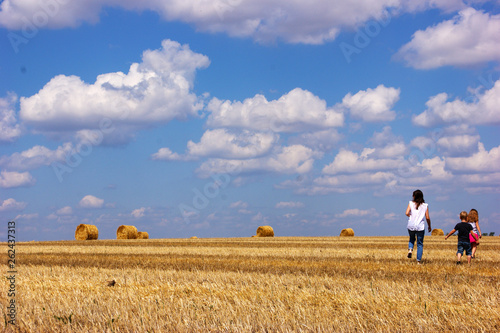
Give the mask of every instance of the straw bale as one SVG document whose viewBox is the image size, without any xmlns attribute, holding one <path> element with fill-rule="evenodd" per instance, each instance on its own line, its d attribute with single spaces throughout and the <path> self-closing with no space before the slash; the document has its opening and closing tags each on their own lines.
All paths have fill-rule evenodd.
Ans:
<svg viewBox="0 0 500 333">
<path fill-rule="evenodd" d="M 193 239 L 197 239 L 199 237 L 195 236 L 193 236 L 189 238 Z"/>
<path fill-rule="evenodd" d="M 137 240 L 138 239 L 149 239 L 149 235 L 148 232 L 138 232 Z"/>
<path fill-rule="evenodd" d="M 274 231 L 272 227 L 270 226 L 259 226 L 256 232 L 256 236 L 259 237 L 274 237 Z"/>
<path fill-rule="evenodd" d="M 345 228 L 344 230 L 343 228 L 340 234 L 340 236 L 345 236 L 350 237 L 354 236 L 354 230 L 351 228 Z"/>
<path fill-rule="evenodd" d="M 431 236 L 444 236 L 444 231 L 441 229 L 433 229 L 431 233 Z"/>
<path fill-rule="evenodd" d="M 138 232 L 136 226 L 122 225 L 117 229 L 117 239 L 137 239 L 138 237 Z"/>
<path fill-rule="evenodd" d="M 77 226 L 75 233 L 75 239 L 78 240 L 97 240 L 98 238 L 98 229 L 95 225 L 85 224 L 81 224 Z"/>
</svg>

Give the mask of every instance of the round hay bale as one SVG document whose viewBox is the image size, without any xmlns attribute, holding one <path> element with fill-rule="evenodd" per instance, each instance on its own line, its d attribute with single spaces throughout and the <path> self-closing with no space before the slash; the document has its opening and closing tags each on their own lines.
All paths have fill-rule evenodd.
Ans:
<svg viewBox="0 0 500 333">
<path fill-rule="evenodd" d="M 137 239 L 138 237 L 138 232 L 136 227 L 134 226 L 122 225 L 118 227 L 117 232 L 117 239 Z"/>
<path fill-rule="evenodd" d="M 256 236 L 259 237 L 274 237 L 274 231 L 272 227 L 270 226 L 259 226 L 256 232 Z"/>
<path fill-rule="evenodd" d="M 75 233 L 75 239 L 78 240 L 97 240 L 98 238 L 98 229 L 95 225 L 85 224 L 81 224 L 77 226 Z"/>
<path fill-rule="evenodd" d="M 149 235 L 148 232 L 138 232 L 137 240 L 138 239 L 149 239 Z"/>
<path fill-rule="evenodd" d="M 341 234 L 340 232 L 340 236 L 343 236 L 350 237 L 354 236 L 354 232 L 352 228 L 345 228 L 347 229 L 342 229 Z"/>
<path fill-rule="evenodd" d="M 193 239 L 198 239 L 198 237 L 196 236 L 193 236 L 189 238 Z"/>
<path fill-rule="evenodd" d="M 431 236 L 444 236 L 444 231 L 441 229 L 433 229 L 431 233 Z"/>
</svg>

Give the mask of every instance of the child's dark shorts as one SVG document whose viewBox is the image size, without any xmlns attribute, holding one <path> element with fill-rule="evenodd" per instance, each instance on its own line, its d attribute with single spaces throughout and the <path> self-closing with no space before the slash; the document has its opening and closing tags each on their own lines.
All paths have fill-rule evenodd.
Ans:
<svg viewBox="0 0 500 333">
<path fill-rule="evenodd" d="M 471 244 L 470 242 L 460 241 L 459 240 L 457 248 L 458 246 L 457 254 L 462 254 L 464 251 L 465 250 L 467 256 L 471 256 L 472 254 L 472 249 Z"/>
</svg>

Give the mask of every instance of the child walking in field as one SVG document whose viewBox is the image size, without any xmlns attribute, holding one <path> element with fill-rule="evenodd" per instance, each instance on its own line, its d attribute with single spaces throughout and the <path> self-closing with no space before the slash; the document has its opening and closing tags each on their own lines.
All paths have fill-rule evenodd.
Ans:
<svg viewBox="0 0 500 333">
<path fill-rule="evenodd" d="M 475 209 L 471 209 L 468 215 L 467 219 L 469 223 L 473 228 L 473 232 L 481 238 L 482 238 L 481 230 L 479 226 L 478 215 L 478 211 Z M 472 252 L 472 259 L 475 259 L 475 255 L 477 250 L 477 246 L 479 245 L 479 241 L 475 240 L 475 238 L 470 238 L 471 242 Z"/>
<path fill-rule="evenodd" d="M 458 231 L 457 256 L 457 265 L 461 264 L 461 257 L 465 249 L 467 257 L 468 264 L 470 264 L 472 255 L 471 244 L 469 237 L 471 233 L 477 241 L 478 237 L 477 235 L 473 233 L 473 229 L 471 225 L 467 222 L 467 218 L 468 214 L 464 210 L 460 214 L 460 218 L 461 222 L 455 225 L 454 229 L 445 236 L 446 241 L 454 232 Z"/>
</svg>

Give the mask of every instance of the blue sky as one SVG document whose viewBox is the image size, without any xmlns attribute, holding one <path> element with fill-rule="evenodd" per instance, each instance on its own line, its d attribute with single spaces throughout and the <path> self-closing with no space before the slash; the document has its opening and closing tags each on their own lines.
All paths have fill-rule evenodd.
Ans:
<svg viewBox="0 0 500 333">
<path fill-rule="evenodd" d="M 348 226 L 358 235 L 406 235 L 405 209 L 414 189 L 421 189 L 429 206 L 433 227 L 452 230 L 460 211 L 478 208 L 482 232 L 500 232 L 500 215 L 496 210 L 500 190 L 500 142 L 497 130 L 500 123 L 500 7 L 496 1 L 410 1 L 380 0 L 288 2 L 283 0 L 145 1 L 96 0 L 91 2 L 5 0 L 0 4 L 0 219 L 17 221 L 18 240 L 73 240 L 76 226 L 83 222 L 97 225 L 100 239 L 113 239 L 120 224 L 134 225 L 154 238 L 207 237 L 248 237 L 261 225 L 272 225 L 277 236 L 335 236 Z"/>
</svg>

